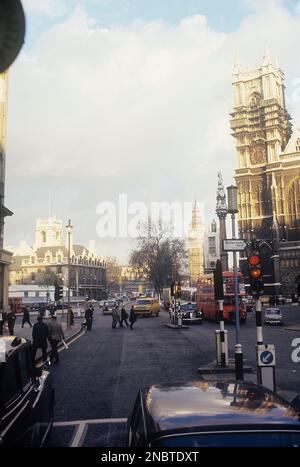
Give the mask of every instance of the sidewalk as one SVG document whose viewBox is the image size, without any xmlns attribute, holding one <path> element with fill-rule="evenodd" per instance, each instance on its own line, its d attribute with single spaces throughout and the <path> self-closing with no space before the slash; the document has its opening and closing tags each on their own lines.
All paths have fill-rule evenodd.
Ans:
<svg viewBox="0 0 300 467">
<path fill-rule="evenodd" d="M 60 318 L 59 320 L 62 324 L 63 330 L 65 337 L 65 342 L 68 342 L 74 337 L 80 333 L 82 329 L 81 325 L 84 319 L 79 320 L 74 320 L 74 324 L 71 328 L 67 328 L 66 318 L 63 322 Z M 32 341 L 32 329 L 27 322 L 25 323 L 23 329 L 21 325 L 22 321 L 18 316 L 14 329 L 14 335 L 20 337 L 27 339 Z M 36 356 L 36 361 L 42 356 L 41 349 L 38 349 Z M 49 353 L 51 349 L 50 343 L 48 341 L 47 353 Z M 45 318 L 43 323 L 47 324 L 50 320 Z M 36 321 L 36 319 L 33 320 L 31 315 L 31 320 L 32 326 Z M 3 335 L 9 335 L 6 331 Z M 59 349 L 64 345 L 60 344 Z"/>
</svg>

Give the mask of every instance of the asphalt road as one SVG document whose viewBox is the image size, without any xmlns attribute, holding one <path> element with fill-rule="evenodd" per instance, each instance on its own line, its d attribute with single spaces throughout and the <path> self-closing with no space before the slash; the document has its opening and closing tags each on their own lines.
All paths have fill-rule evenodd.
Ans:
<svg viewBox="0 0 300 467">
<path fill-rule="evenodd" d="M 168 313 L 162 311 L 158 318 L 139 318 L 131 331 L 129 327 L 111 329 L 111 316 L 103 316 L 100 310 L 96 310 L 92 330 L 71 344 L 68 350 L 63 350 L 59 364 L 51 366 L 56 390 L 55 424 L 50 446 L 66 446 L 73 445 L 110 447 L 125 446 L 125 422 L 133 406 L 139 387 L 160 383 L 166 383 L 202 379 L 197 369 L 210 363 L 215 359 L 215 342 L 214 331 L 217 327 L 216 323 L 206 322 L 202 325 L 194 325 L 185 330 L 174 330 L 163 325 L 170 322 Z M 291 359 L 293 338 L 300 338 L 300 307 L 283 307 L 284 327 L 264 327 L 264 342 L 275 344 L 277 361 L 276 374 L 277 385 L 281 390 L 300 392 L 300 364 L 293 363 Z M 256 332 L 254 316 L 250 314 L 247 324 L 241 326 L 241 338 L 246 364 L 256 369 L 255 356 Z M 228 332 L 230 357 L 234 357 L 235 325 L 226 325 Z M 285 326 L 297 326 L 299 331 L 286 330 Z"/>
</svg>

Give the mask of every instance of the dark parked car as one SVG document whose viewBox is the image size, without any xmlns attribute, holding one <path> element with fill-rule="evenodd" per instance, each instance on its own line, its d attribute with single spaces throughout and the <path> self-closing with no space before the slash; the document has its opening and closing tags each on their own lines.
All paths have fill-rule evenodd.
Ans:
<svg viewBox="0 0 300 467">
<path fill-rule="evenodd" d="M 31 342 L 19 337 L 10 336 L 0 337 L 0 447 L 36 447 L 44 445 L 47 436 L 51 430 L 53 421 L 54 391 L 51 374 L 43 368 L 37 369 L 34 364 L 32 352 Z"/>
<path fill-rule="evenodd" d="M 139 391 L 132 414 L 128 420 L 128 447 L 245 447 L 300 446 L 300 421 L 299 414 L 293 406 L 273 392 L 259 385 L 252 383 L 232 381 L 220 382 L 197 381 L 189 383 L 169 385 L 156 385 Z"/>
<path fill-rule="evenodd" d="M 186 303 L 181 305 L 181 310 L 182 314 L 183 324 L 194 324 L 192 323 L 198 324 L 202 324 L 203 320 L 203 314 L 202 312 L 198 310 L 198 308 L 197 304 L 193 303 Z"/>
</svg>

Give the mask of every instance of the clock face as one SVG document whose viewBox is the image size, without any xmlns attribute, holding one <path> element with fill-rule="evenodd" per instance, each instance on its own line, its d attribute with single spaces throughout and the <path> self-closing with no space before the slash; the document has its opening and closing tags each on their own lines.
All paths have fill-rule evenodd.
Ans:
<svg viewBox="0 0 300 467">
<path fill-rule="evenodd" d="M 250 157 L 251 164 L 255 164 L 254 165 L 258 164 L 262 164 L 267 162 L 266 158 L 266 154 L 264 149 L 262 148 L 255 148 L 251 150 Z"/>
</svg>

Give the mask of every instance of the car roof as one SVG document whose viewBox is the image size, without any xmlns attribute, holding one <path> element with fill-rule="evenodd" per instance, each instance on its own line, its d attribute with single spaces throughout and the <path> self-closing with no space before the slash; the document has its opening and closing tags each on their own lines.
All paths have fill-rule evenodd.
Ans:
<svg viewBox="0 0 300 467">
<path fill-rule="evenodd" d="M 286 401 L 281 398 L 275 393 L 261 386 L 250 382 L 223 381 L 197 381 L 189 383 L 169 385 L 155 385 L 145 389 L 141 389 L 147 429 L 154 436 L 162 432 L 176 432 L 189 431 L 196 428 L 208 429 L 232 426 L 260 426 L 265 425 L 269 427 L 277 425 L 288 425 L 300 431 L 300 422 L 299 413 Z"/>
</svg>

